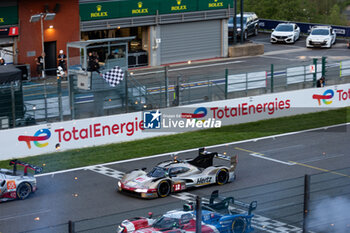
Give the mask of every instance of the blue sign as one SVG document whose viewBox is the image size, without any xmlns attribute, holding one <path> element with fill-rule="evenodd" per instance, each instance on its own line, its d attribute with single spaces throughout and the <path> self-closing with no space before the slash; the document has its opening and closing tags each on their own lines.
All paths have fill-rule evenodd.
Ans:
<svg viewBox="0 0 350 233">
<path fill-rule="evenodd" d="M 144 129 L 160 129 L 161 127 L 161 114 L 158 109 L 157 111 L 147 111 L 143 112 L 143 115 Z"/>
</svg>

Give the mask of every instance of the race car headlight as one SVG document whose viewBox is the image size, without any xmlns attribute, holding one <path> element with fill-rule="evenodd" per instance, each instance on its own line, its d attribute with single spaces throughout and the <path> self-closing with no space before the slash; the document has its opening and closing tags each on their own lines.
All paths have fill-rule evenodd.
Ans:
<svg viewBox="0 0 350 233">
<path fill-rule="evenodd" d="M 117 185 L 119 186 L 117 187 L 121 187 L 121 181 L 118 181 Z"/>
<path fill-rule="evenodd" d="M 117 233 L 121 233 L 125 232 L 124 229 L 125 231 L 125 227 L 119 226 L 118 225 Z"/>
<path fill-rule="evenodd" d="M 288 37 L 293 37 L 293 34 L 289 35 L 286 36 Z"/>
<path fill-rule="evenodd" d="M 149 190 L 147 189 L 137 188 L 139 189 L 135 189 L 135 192 L 141 193 L 145 193 Z"/>
</svg>

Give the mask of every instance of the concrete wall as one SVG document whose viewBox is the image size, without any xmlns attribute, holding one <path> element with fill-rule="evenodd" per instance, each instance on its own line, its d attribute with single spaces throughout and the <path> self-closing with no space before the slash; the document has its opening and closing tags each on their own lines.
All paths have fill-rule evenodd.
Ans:
<svg viewBox="0 0 350 233">
<path fill-rule="evenodd" d="M 247 44 L 231 46 L 229 48 L 229 52 L 228 56 L 231 57 L 238 57 L 247 56 L 260 55 L 264 54 L 264 45 L 262 44 L 257 44 L 249 43 Z"/>
</svg>

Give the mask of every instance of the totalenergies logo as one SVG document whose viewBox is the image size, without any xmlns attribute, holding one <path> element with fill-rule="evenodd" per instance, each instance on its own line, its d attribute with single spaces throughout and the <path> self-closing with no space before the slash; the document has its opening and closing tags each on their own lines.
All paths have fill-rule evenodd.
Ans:
<svg viewBox="0 0 350 233">
<path fill-rule="evenodd" d="M 39 141 L 44 141 L 48 140 L 51 136 L 51 133 L 49 129 L 40 129 L 32 136 L 21 135 L 18 137 L 18 141 L 22 141 L 26 142 L 29 149 L 31 149 L 31 142 L 33 142 L 35 146 L 40 147 L 38 148 L 46 147 L 49 143 L 47 142 L 43 143 L 39 143 Z"/>
<path fill-rule="evenodd" d="M 328 105 L 332 103 L 334 101 L 330 100 L 334 97 L 334 91 L 330 89 L 326 90 L 323 94 L 323 95 L 314 94 L 312 97 L 313 99 L 317 99 L 318 100 L 318 104 L 321 105 L 321 100 L 324 104 Z"/>
<path fill-rule="evenodd" d="M 181 118 L 193 119 L 204 118 L 207 114 L 207 109 L 204 107 L 200 107 L 198 108 L 193 112 L 195 113 L 183 113 L 181 114 Z"/>
</svg>

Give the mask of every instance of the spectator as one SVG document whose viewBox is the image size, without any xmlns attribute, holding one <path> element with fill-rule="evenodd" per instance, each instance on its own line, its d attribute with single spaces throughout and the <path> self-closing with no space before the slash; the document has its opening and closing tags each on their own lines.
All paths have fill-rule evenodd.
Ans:
<svg viewBox="0 0 350 233">
<path fill-rule="evenodd" d="M 0 65 L 6 65 L 4 58 L 0 57 Z"/>
<path fill-rule="evenodd" d="M 37 69 L 36 69 L 38 77 L 41 78 L 43 74 L 43 68 L 45 53 L 42 54 L 42 55 L 36 58 L 35 59 L 37 67 Z"/>
<path fill-rule="evenodd" d="M 63 50 L 60 50 L 59 53 L 57 60 L 58 60 L 58 66 L 60 66 L 63 70 L 66 76 L 66 70 L 67 70 L 66 66 L 66 62 L 67 58 L 66 55 L 65 55 Z"/>
<path fill-rule="evenodd" d="M 325 79 L 326 78 L 322 77 L 318 80 L 317 81 L 317 88 L 324 87 L 325 85 Z"/>
<path fill-rule="evenodd" d="M 88 61 L 88 66 L 87 71 L 93 72 L 94 71 L 95 71 L 100 74 L 99 68 L 101 67 L 99 67 L 98 58 L 95 56 L 94 56 L 92 52 L 89 52 Z"/>
</svg>

